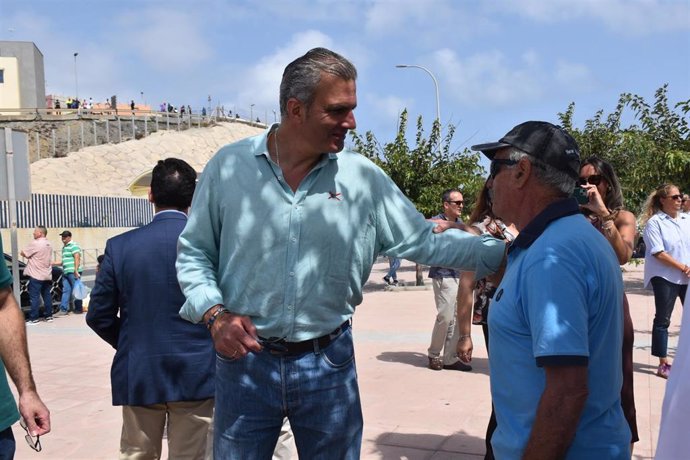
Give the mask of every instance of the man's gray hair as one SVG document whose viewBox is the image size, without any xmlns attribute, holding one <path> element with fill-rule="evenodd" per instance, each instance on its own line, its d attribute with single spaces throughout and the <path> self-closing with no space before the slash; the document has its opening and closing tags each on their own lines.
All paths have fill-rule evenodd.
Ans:
<svg viewBox="0 0 690 460">
<path fill-rule="evenodd" d="M 37 229 L 44 235 L 42 236 L 47 236 L 48 231 L 46 227 L 43 225 L 37 225 L 36 228 Z"/>
<path fill-rule="evenodd" d="M 316 88 L 321 78 L 323 72 L 336 76 L 344 80 L 357 80 L 357 71 L 353 64 L 341 55 L 325 48 L 314 48 L 292 62 L 285 68 L 281 82 L 279 100 L 281 117 L 287 117 L 287 103 L 290 98 L 294 98 L 305 104 L 308 110 L 313 102 Z"/>
<path fill-rule="evenodd" d="M 510 159 L 517 161 L 523 158 L 527 158 L 534 167 L 533 171 L 537 180 L 556 191 L 563 196 L 570 196 L 574 189 L 576 180 L 568 174 L 553 167 L 545 163 L 533 156 L 513 146 L 510 151 Z"/>
</svg>

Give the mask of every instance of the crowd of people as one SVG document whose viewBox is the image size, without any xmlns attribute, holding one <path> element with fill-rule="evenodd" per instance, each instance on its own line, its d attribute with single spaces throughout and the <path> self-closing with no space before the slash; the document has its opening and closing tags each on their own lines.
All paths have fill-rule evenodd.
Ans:
<svg viewBox="0 0 690 460">
<path fill-rule="evenodd" d="M 486 458 L 590 458 L 629 459 L 638 438 L 632 376 L 633 327 L 619 267 L 631 259 L 636 233 L 636 217 L 625 208 L 620 183 L 611 165 L 598 157 L 581 160 L 578 144 L 563 128 L 541 120 L 520 123 L 498 141 L 472 146 L 490 160 L 489 174 L 466 225 L 461 219 L 465 199 L 459 189 L 449 189 L 440 197 L 442 211 L 433 222 L 424 219 L 388 176 L 362 155 L 344 148 L 346 132 L 355 128 L 357 70 L 346 58 L 324 48 L 314 48 L 286 66 L 280 87 L 281 123 L 270 126 L 265 133 L 222 147 L 206 166 L 198 185 L 193 167 L 174 157 L 159 161 L 153 171 L 149 198 L 156 212 L 152 223 L 108 240 L 85 319 L 89 327 L 116 350 L 111 372 L 112 404 L 123 408 L 119 458 L 159 458 L 165 432 L 171 458 L 288 458 L 284 443 L 292 437 L 299 458 L 359 459 L 363 425 L 352 334 L 352 317 L 378 254 L 391 257 L 391 269 L 383 280 L 394 285 L 399 258 L 430 265 L 437 314 L 427 355 L 429 369 L 472 371 L 472 323 L 481 325 L 489 355 L 492 413 L 486 432 Z M 690 271 L 690 215 L 682 209 L 687 200 L 676 185 L 666 184 L 653 191 L 644 209 L 645 283 L 653 288 L 655 301 L 652 354 L 659 358 L 658 377 L 675 378 L 667 354 L 669 320 L 677 298 L 684 302 Z M 0 354 L 21 395 L 19 408 L 31 437 L 50 430 L 49 414 L 32 385 L 25 335 L 1 333 Z M 80 275 L 79 247 L 64 230 L 62 258 L 67 302 Z M 45 261 L 37 257 L 30 323 L 37 319 L 32 306 L 45 291 Z M 32 245 L 23 252 L 29 263 L 46 247 L 44 226 L 36 228 Z M 13 307 L 6 274 L 0 271 L 0 316 Z M 24 332 L 15 319 L 2 327 Z M 14 413 L 0 429 L 4 429 L 19 418 Z"/>
</svg>

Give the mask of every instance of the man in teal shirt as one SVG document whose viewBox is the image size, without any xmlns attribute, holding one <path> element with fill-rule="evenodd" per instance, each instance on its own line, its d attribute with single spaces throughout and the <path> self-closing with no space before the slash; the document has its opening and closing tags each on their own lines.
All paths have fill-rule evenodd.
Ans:
<svg viewBox="0 0 690 460">
<path fill-rule="evenodd" d="M 15 448 L 15 443 L 11 425 L 17 422 L 20 412 L 26 423 L 29 434 L 34 437 L 44 435 L 50 431 L 50 417 L 49 412 L 37 393 L 30 366 L 23 313 L 17 304 L 11 289 L 12 277 L 4 262 L 0 267 L 0 359 L 0 427 L 0 459 L 13 459 Z M 5 372 L 5 366 L 17 389 L 19 396 L 19 413 L 8 384 Z M 3 253 L 2 241 L 0 238 L 0 253 Z"/>
<path fill-rule="evenodd" d="M 362 288 L 379 253 L 438 266 L 458 267 L 478 272 L 479 278 L 497 270 L 503 259 L 504 242 L 453 231 L 435 234 L 432 227 L 384 173 L 364 156 L 343 149 L 347 131 L 355 128 L 356 68 L 345 58 L 324 48 L 315 48 L 286 67 L 280 89 L 281 124 L 270 127 L 264 134 L 223 147 L 206 166 L 194 196 L 189 221 L 178 242 L 177 276 L 187 299 L 180 315 L 193 322 L 204 321 L 212 332 L 217 358 L 214 452 L 215 458 L 270 459 L 284 418 L 289 418 L 300 458 L 359 459 L 363 423 L 355 368 L 350 319 L 362 297 Z"/>
</svg>

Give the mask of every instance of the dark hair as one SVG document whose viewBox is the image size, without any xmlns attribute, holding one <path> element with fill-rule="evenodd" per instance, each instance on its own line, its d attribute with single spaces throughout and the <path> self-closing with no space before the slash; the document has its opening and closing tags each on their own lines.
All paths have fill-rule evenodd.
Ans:
<svg viewBox="0 0 690 460">
<path fill-rule="evenodd" d="M 477 194 L 473 210 L 469 218 L 469 223 L 472 224 L 482 222 L 487 216 L 494 220 L 496 217 L 492 211 L 492 205 L 488 185 L 488 179 L 484 184 L 484 185 Z"/>
<path fill-rule="evenodd" d="M 453 188 L 449 189 L 447 189 L 443 191 L 442 196 L 442 201 L 445 202 L 449 202 L 451 193 L 455 192 L 460 193 L 462 193 L 459 189 Z"/>
<path fill-rule="evenodd" d="M 159 160 L 152 173 L 151 190 L 154 204 L 159 208 L 173 208 L 184 212 L 191 205 L 192 197 L 195 189 L 197 173 L 188 163 L 180 159 L 174 158 L 168 158 L 164 160 Z"/>
<path fill-rule="evenodd" d="M 102 264 L 104 257 L 104 255 L 102 254 L 97 256 L 97 264 L 100 265 Z"/>
<path fill-rule="evenodd" d="M 314 99 L 316 88 L 324 72 L 346 80 L 357 80 L 357 71 L 353 64 L 341 55 L 325 48 L 315 48 L 288 64 L 284 71 L 280 87 L 279 102 L 281 116 L 287 117 L 287 103 L 290 98 L 295 98 L 305 104 L 308 110 Z"/>
<path fill-rule="evenodd" d="M 616 174 L 611 164 L 604 160 L 593 155 L 581 163 L 580 169 L 587 165 L 591 165 L 597 173 L 605 179 L 609 185 L 606 194 L 603 198 L 604 203 L 608 209 L 613 211 L 623 209 L 624 207 L 624 202 L 620 183 Z"/>
</svg>

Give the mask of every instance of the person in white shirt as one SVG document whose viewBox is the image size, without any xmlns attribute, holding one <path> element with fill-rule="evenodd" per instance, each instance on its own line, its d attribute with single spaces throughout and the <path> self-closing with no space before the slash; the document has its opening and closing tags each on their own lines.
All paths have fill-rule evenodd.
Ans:
<svg viewBox="0 0 690 460">
<path fill-rule="evenodd" d="M 644 231 L 644 240 L 646 244 L 644 271 L 644 284 L 647 289 L 651 283 L 654 294 L 656 308 L 652 332 L 652 355 L 659 358 L 658 377 L 668 378 L 671 368 L 667 355 L 668 329 L 675 302 L 678 296 L 684 303 L 690 274 L 690 215 L 681 212 L 682 197 L 677 186 L 670 184 L 665 184 L 655 190 L 646 201 L 642 217 L 642 225 L 646 223 Z"/>
</svg>

